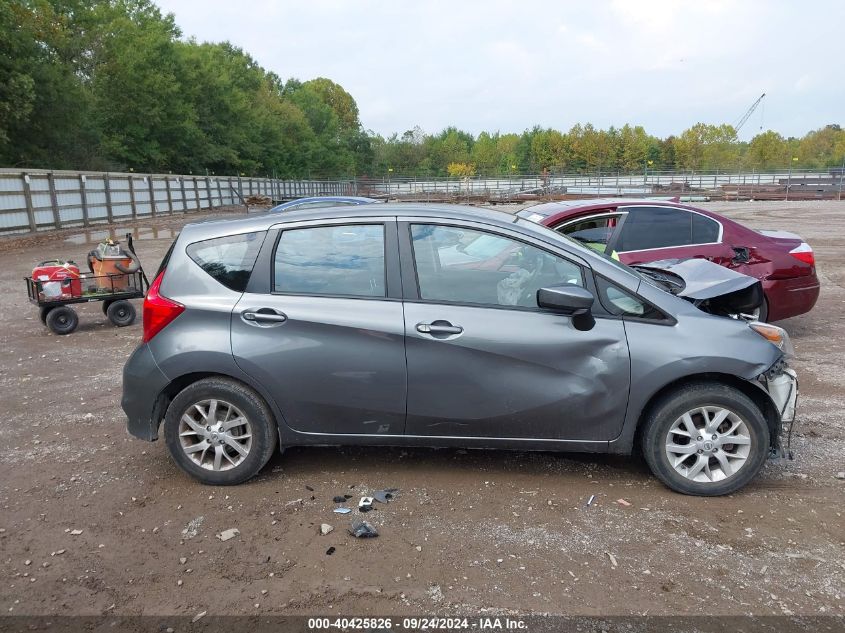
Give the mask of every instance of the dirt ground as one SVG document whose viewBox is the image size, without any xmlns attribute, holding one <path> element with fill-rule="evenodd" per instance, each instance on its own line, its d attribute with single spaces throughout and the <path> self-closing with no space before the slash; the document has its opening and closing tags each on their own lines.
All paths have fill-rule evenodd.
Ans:
<svg viewBox="0 0 845 633">
<path fill-rule="evenodd" d="M 73 231 L 0 242 L 0 613 L 69 615 L 322 614 L 469 614 L 486 613 L 808 615 L 845 614 L 845 482 L 836 478 L 845 468 L 845 322 L 841 316 L 845 299 L 845 203 L 714 203 L 711 207 L 758 228 L 779 228 L 801 233 L 815 248 L 823 291 L 814 312 L 782 323 L 794 339 L 801 387 L 794 461 L 770 461 L 756 481 L 739 493 L 725 498 L 691 498 L 672 493 L 651 477 L 641 459 L 492 451 L 308 448 L 278 454 L 256 480 L 234 488 L 203 487 L 180 472 L 169 458 L 162 442 L 150 444 L 128 437 L 119 403 L 122 365 L 141 337 L 140 324 L 118 330 L 107 322 L 96 303 L 80 308 L 80 329 L 65 338 L 50 334 L 27 301 L 22 278 L 41 260 L 61 256 L 81 261 L 103 233 Z M 387 487 L 400 488 L 399 497 L 365 516 L 381 532 L 378 539 L 356 539 L 345 533 L 351 517 L 332 513 L 334 495 L 359 495 Z M 136 248 L 148 271 L 154 271 L 185 216 L 135 224 Z M 241 534 L 223 543 L 216 535 L 233 527 Z M 334 532 L 320 536 L 320 523 L 332 524 Z"/>
</svg>

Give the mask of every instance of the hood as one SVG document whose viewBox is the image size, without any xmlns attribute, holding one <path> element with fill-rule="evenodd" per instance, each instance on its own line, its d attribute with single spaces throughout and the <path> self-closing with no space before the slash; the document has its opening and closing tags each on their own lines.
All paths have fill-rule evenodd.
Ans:
<svg viewBox="0 0 845 633">
<path fill-rule="evenodd" d="M 757 279 L 737 272 L 704 259 L 667 259 L 634 266 L 641 273 L 655 281 L 673 294 L 689 300 L 706 311 L 716 314 L 732 314 L 751 313 L 761 306 L 764 296 L 761 282 Z"/>
</svg>

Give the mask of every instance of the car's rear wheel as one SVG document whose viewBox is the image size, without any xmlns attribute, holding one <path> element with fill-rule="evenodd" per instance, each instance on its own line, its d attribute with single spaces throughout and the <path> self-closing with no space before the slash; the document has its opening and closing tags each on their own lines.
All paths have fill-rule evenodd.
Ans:
<svg viewBox="0 0 845 633">
<path fill-rule="evenodd" d="M 235 485 L 248 480 L 258 473 L 271 457 L 276 446 L 277 430 L 271 411 L 261 397 L 252 390 L 238 382 L 223 378 L 207 378 L 188 386 L 175 397 L 168 408 L 164 422 L 165 441 L 172 458 L 187 473 L 204 483 L 214 485 Z"/>
<path fill-rule="evenodd" d="M 684 386 L 662 397 L 650 410 L 643 429 L 642 442 L 644 456 L 653 473 L 671 489 L 686 494 L 708 496 L 729 494 L 745 486 L 758 472 L 764 463 L 768 454 L 770 434 L 765 418 L 755 403 L 743 393 L 729 385 L 714 383 L 697 383 Z"/>
</svg>

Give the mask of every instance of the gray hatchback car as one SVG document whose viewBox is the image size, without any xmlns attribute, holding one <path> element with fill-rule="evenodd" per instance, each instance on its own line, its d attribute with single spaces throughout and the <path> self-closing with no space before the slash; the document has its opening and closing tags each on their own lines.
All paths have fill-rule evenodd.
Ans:
<svg viewBox="0 0 845 633">
<path fill-rule="evenodd" d="M 694 304 L 669 292 L 661 283 L 538 224 L 501 212 L 456 206 L 403 204 L 320 209 L 187 225 L 169 250 L 143 304 L 144 340 L 125 365 L 122 403 L 131 435 L 152 442 L 162 431 L 173 460 L 190 475 L 207 484 L 238 484 L 256 475 L 280 445 L 386 445 L 630 453 L 639 447 L 654 474 L 670 488 L 687 494 L 712 495 L 731 493 L 750 481 L 779 446 L 783 427 L 794 420 L 798 381 L 787 365 L 791 348 L 786 332 L 774 326 L 704 311 L 709 304 Z"/>
</svg>

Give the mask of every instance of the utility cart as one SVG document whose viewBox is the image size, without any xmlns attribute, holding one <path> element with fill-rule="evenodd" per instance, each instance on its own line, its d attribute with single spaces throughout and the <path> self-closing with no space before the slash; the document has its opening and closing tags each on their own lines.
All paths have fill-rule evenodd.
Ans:
<svg viewBox="0 0 845 633">
<path fill-rule="evenodd" d="M 127 246 L 124 250 L 116 240 L 105 240 L 87 255 L 89 273 L 82 273 L 73 261 L 53 260 L 42 262 L 35 267 L 31 276 L 25 278 L 29 301 L 39 307 L 41 320 L 54 334 L 63 335 L 73 332 L 78 326 L 78 314 L 71 306 L 78 303 L 101 302 L 103 312 L 115 326 L 122 327 L 133 324 L 137 315 L 135 307 L 129 300 L 144 297 L 149 287 L 149 282 L 134 251 L 131 234 L 127 234 Z"/>
</svg>

